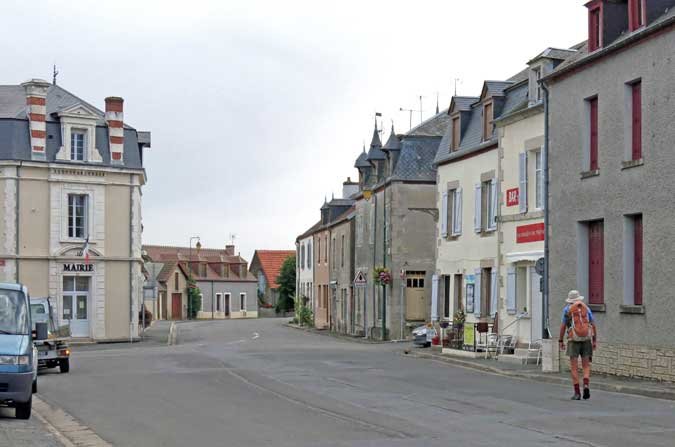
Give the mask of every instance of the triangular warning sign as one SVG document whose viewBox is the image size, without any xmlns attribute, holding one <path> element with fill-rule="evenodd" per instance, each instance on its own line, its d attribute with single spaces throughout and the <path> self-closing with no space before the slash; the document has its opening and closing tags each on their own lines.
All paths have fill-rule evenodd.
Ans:
<svg viewBox="0 0 675 447">
<path fill-rule="evenodd" d="M 354 282 L 355 285 L 359 285 L 366 284 L 367 281 L 365 275 L 360 271 L 358 271 L 355 277 Z"/>
</svg>

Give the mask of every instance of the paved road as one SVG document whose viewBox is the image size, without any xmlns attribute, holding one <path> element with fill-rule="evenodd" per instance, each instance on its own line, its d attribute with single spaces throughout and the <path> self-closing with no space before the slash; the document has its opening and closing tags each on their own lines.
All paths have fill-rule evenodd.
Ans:
<svg viewBox="0 0 675 447">
<path fill-rule="evenodd" d="M 675 406 L 673 402 L 594 391 L 591 402 L 569 402 L 570 390 L 564 387 L 505 378 L 401 355 L 401 345 L 371 345 L 348 342 L 284 327 L 281 320 L 227 321 L 180 324 L 179 345 L 171 347 L 150 344 L 127 348 L 122 345 L 76 352 L 70 375 L 51 374 L 40 378 L 42 398 L 63 408 L 112 444 L 123 446 L 335 446 L 384 447 L 461 445 L 466 446 L 672 446 L 675 438 Z"/>
</svg>

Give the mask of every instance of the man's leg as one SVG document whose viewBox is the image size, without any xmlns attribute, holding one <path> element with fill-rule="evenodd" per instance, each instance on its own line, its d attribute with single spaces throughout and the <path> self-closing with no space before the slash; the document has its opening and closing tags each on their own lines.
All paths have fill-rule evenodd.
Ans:
<svg viewBox="0 0 675 447">
<path fill-rule="evenodd" d="M 579 400 L 581 396 L 579 383 L 578 366 L 578 356 L 570 356 L 570 361 L 571 375 L 574 388 L 574 393 L 573 400 Z"/>
<path fill-rule="evenodd" d="M 590 357 L 582 357 L 583 379 L 584 390 L 583 391 L 583 399 L 590 399 L 590 391 L 589 387 L 591 367 L 590 366 Z"/>
</svg>

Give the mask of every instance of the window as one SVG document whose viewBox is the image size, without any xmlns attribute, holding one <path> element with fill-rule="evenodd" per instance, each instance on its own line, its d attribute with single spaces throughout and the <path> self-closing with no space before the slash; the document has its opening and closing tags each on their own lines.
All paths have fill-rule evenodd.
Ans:
<svg viewBox="0 0 675 447">
<path fill-rule="evenodd" d="M 450 296 L 451 292 L 450 288 L 451 284 L 451 275 L 444 275 L 443 277 L 444 295 L 444 299 L 443 316 L 446 320 L 451 318 L 451 307 Z"/>
<path fill-rule="evenodd" d="M 311 239 L 309 242 L 308 240 L 307 251 L 307 262 L 306 264 L 308 269 L 311 269 L 312 255 L 312 244 Z"/>
<path fill-rule="evenodd" d="M 324 263 L 327 264 L 328 262 L 328 244 L 327 246 L 328 240 L 327 236 L 325 236 L 324 239 Z"/>
<path fill-rule="evenodd" d="M 641 111 L 642 107 L 641 94 L 641 81 L 638 81 L 631 84 L 631 152 L 632 160 L 638 160 L 642 158 L 642 126 Z"/>
<path fill-rule="evenodd" d="M 460 116 L 455 116 L 457 117 L 452 118 L 452 145 L 451 150 L 456 150 L 459 148 L 461 137 Z"/>
<path fill-rule="evenodd" d="M 444 238 L 448 236 L 448 229 L 451 236 L 455 237 L 461 235 L 462 229 L 462 216 L 461 212 L 462 206 L 462 188 L 455 188 L 443 193 L 442 200 L 442 208 L 441 212 L 442 216 L 441 227 L 441 231 Z"/>
<path fill-rule="evenodd" d="M 345 237 L 343 234 L 341 237 L 341 267 L 344 267 L 345 249 Z"/>
<path fill-rule="evenodd" d="M 644 0 L 629 0 L 628 4 L 629 10 L 629 30 L 633 31 L 645 25 L 645 9 Z"/>
<path fill-rule="evenodd" d="M 588 51 L 591 52 L 595 51 L 602 46 L 601 31 L 601 12 L 602 4 L 600 1 L 596 6 L 589 10 L 589 22 L 588 26 L 589 28 Z"/>
<path fill-rule="evenodd" d="M 492 138 L 493 130 L 492 126 L 493 114 L 493 105 L 490 103 L 484 105 L 483 112 L 483 141 L 487 141 Z"/>
<path fill-rule="evenodd" d="M 336 244 L 335 237 L 333 237 L 332 240 L 332 248 L 331 246 L 332 252 L 332 261 L 331 259 L 333 269 L 334 271 L 337 267 L 336 256 Z"/>
<path fill-rule="evenodd" d="M 624 238 L 624 304 L 629 305 L 641 306 L 643 303 L 643 218 L 641 213 L 634 215 L 630 215 L 625 217 Z"/>
<path fill-rule="evenodd" d="M 541 67 L 537 67 L 533 69 L 534 80 L 535 84 L 535 92 L 534 90 L 535 101 L 538 102 L 542 100 L 541 87 L 541 86 L 539 82 L 541 78 Z"/>
<path fill-rule="evenodd" d="M 242 311 L 246 311 L 246 293 L 240 293 L 240 310 Z"/>
<path fill-rule="evenodd" d="M 88 196 L 83 194 L 68 194 L 68 237 L 73 238 L 85 239 L 88 237 L 87 224 L 87 208 Z"/>
<path fill-rule="evenodd" d="M 174 290 L 180 290 L 179 283 L 179 274 L 180 273 L 176 272 L 174 274 Z"/>
<path fill-rule="evenodd" d="M 321 260 L 321 238 L 318 238 L 318 255 L 317 260 L 320 264 Z"/>
<path fill-rule="evenodd" d="M 302 244 L 300 251 L 300 266 L 301 270 L 305 268 L 305 252 L 306 248 L 304 244 Z"/>
<path fill-rule="evenodd" d="M 221 312 L 222 310 L 222 294 L 218 293 L 216 295 L 216 310 L 217 312 Z"/>
<path fill-rule="evenodd" d="M 496 180 L 494 178 L 476 185 L 476 195 L 477 199 L 476 208 L 476 232 L 496 230 L 497 195 L 496 190 Z"/>
<path fill-rule="evenodd" d="M 361 213 L 360 213 L 356 215 L 356 246 L 361 247 L 363 244 L 363 217 Z"/>
<path fill-rule="evenodd" d="M 456 311 L 464 307 L 462 295 L 463 289 L 463 275 L 459 274 L 454 274 L 454 306 L 453 310 Z"/>
<path fill-rule="evenodd" d="M 588 119 L 589 129 L 589 167 L 591 171 L 599 170 L 598 151 L 598 98 L 595 97 L 587 100 L 589 113 Z"/>
<path fill-rule="evenodd" d="M 535 195 L 536 199 L 535 201 L 535 205 L 537 209 L 543 209 L 543 189 L 542 191 L 543 183 L 542 156 L 542 151 L 536 151 L 535 154 Z"/>
<path fill-rule="evenodd" d="M 492 311 L 491 307 L 492 285 L 492 268 L 482 268 L 481 271 L 481 315 L 484 316 L 491 315 Z"/>
<path fill-rule="evenodd" d="M 588 260 L 589 270 L 588 274 L 589 298 L 589 304 L 604 304 L 604 298 L 604 225 L 602 220 L 588 223 Z"/>
<path fill-rule="evenodd" d="M 73 130 L 71 133 L 71 155 L 70 159 L 74 161 L 84 161 L 85 159 L 84 155 L 85 151 L 85 131 L 77 131 Z"/>
</svg>

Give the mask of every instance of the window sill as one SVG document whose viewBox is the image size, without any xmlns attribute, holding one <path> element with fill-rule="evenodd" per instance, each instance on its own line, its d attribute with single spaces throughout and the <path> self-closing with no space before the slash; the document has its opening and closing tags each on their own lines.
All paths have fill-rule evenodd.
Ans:
<svg viewBox="0 0 675 447">
<path fill-rule="evenodd" d="M 594 169 L 596 170 L 585 171 L 580 173 L 581 179 L 583 179 L 598 176 L 600 175 L 600 173 L 599 169 Z"/>
<path fill-rule="evenodd" d="M 485 229 L 480 232 L 480 237 L 490 237 L 496 234 L 496 229 Z"/>
<path fill-rule="evenodd" d="M 604 304 L 588 304 L 588 307 L 594 312 L 606 312 L 606 305 Z"/>
<path fill-rule="evenodd" d="M 645 306 L 643 305 L 621 305 L 620 308 L 620 313 L 627 314 L 645 314 Z"/>
<path fill-rule="evenodd" d="M 622 165 L 621 169 L 624 170 L 644 165 L 644 160 L 645 159 L 642 158 L 635 160 L 622 161 Z"/>
</svg>

